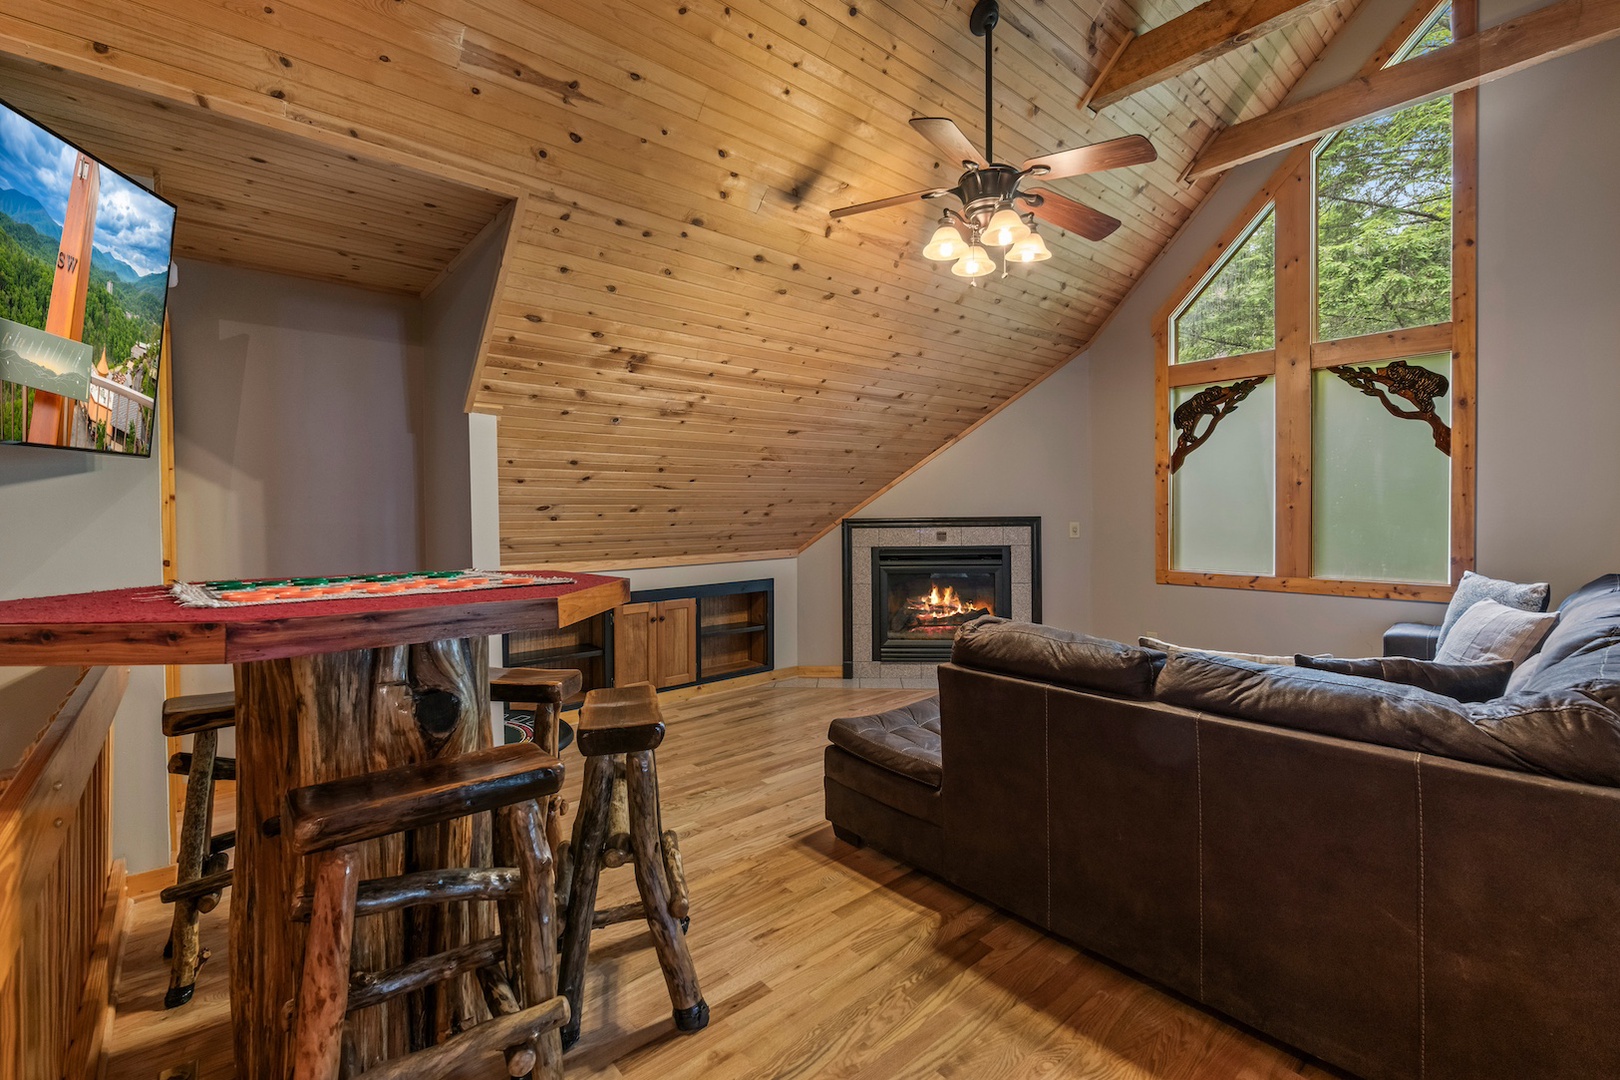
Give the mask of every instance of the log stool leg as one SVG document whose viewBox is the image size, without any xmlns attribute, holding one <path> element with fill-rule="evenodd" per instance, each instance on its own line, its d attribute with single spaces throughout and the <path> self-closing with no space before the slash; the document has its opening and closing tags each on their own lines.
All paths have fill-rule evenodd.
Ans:
<svg viewBox="0 0 1620 1080">
<path fill-rule="evenodd" d="M 206 730 L 195 733 L 190 770 L 188 774 L 177 860 L 177 883 L 186 883 L 202 878 L 209 853 L 212 818 L 214 766 L 217 755 L 218 730 Z M 171 965 L 169 985 L 164 1001 L 165 1008 L 175 1008 L 188 1002 L 193 995 L 196 975 L 202 961 L 198 923 L 199 909 L 196 899 L 182 898 L 174 901 L 169 946 Z"/>
<path fill-rule="evenodd" d="M 709 1019 L 709 1009 L 701 993 L 695 969 L 677 918 L 673 913 L 659 821 L 660 812 L 654 756 L 651 750 L 628 753 L 626 767 L 630 841 L 634 851 L 634 871 L 654 945 L 671 996 L 675 1027 L 687 1034 L 705 1028 Z"/>
<path fill-rule="evenodd" d="M 601 854 L 606 838 L 614 773 L 612 756 L 592 756 L 585 759 L 582 790 L 570 846 L 572 873 L 561 951 L 561 992 L 568 1002 L 570 1015 L 561 1032 L 561 1045 L 566 1050 L 578 1040 L 581 1020 L 582 993 L 601 865 Z"/>
<path fill-rule="evenodd" d="M 293 1080 L 338 1080 L 346 1041 L 342 1037 L 348 999 L 351 954 L 358 882 L 353 848 L 341 848 L 323 853 L 315 870 L 315 888 L 300 991 Z"/>
<path fill-rule="evenodd" d="M 519 956 L 514 958 L 508 943 L 508 971 L 520 981 L 519 992 L 525 1001 L 542 1002 L 558 995 L 557 930 L 555 920 L 555 869 L 538 807 L 530 801 L 504 809 L 501 825 L 510 838 L 511 852 L 522 876 L 523 899 L 517 913 Z M 563 1046 L 558 1028 L 547 1028 L 531 1047 L 537 1059 L 533 1080 L 563 1080 Z"/>
<path fill-rule="evenodd" d="M 560 757 L 561 715 L 561 703 L 548 701 L 535 703 L 536 715 L 536 740 L 547 755 L 554 757 Z M 548 843 L 552 852 L 556 852 L 562 844 L 562 816 L 566 810 L 566 804 L 560 795 L 552 795 L 545 802 L 544 826 Z"/>
</svg>

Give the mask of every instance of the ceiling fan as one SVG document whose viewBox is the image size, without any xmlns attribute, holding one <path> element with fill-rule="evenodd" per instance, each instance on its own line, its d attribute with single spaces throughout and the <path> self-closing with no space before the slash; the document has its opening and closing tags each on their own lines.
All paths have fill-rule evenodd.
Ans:
<svg viewBox="0 0 1620 1080">
<path fill-rule="evenodd" d="M 1148 163 L 1157 159 L 1155 148 L 1144 136 L 1132 135 L 1028 159 L 1019 167 L 993 159 L 993 30 L 999 20 L 999 0 L 979 0 L 969 17 L 971 33 L 985 39 L 985 153 L 981 156 L 951 119 L 920 116 L 909 121 L 916 132 L 965 169 L 954 187 L 936 187 L 836 209 L 830 213 L 834 219 L 922 200 L 953 196 L 963 208 L 945 207 L 939 226 L 922 254 L 933 261 L 954 261 L 953 273 L 962 277 L 982 277 L 995 271 L 996 263 L 982 245 L 1009 247 L 1006 262 L 1034 262 L 1050 258 L 1050 252 L 1033 228 L 1035 217 L 1096 242 L 1104 239 L 1120 226 L 1120 220 L 1052 191 L 1025 191 L 1020 187 L 1028 179 L 1050 180 Z"/>
</svg>

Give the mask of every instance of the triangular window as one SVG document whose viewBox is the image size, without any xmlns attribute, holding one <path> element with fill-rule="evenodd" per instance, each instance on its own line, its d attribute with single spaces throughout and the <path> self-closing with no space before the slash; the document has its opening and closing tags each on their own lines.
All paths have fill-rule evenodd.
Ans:
<svg viewBox="0 0 1620 1080">
<path fill-rule="evenodd" d="M 1271 206 L 1266 208 L 1244 236 L 1212 271 L 1209 278 L 1174 320 L 1174 363 L 1187 363 L 1265 351 L 1275 347 L 1275 221 Z"/>
</svg>

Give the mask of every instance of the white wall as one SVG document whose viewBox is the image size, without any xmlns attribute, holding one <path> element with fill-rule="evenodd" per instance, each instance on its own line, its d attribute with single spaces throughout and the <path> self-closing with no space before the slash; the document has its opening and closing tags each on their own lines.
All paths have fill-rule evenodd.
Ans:
<svg viewBox="0 0 1620 1080">
<path fill-rule="evenodd" d="M 0 446 L 0 600 L 161 583 L 158 450 L 149 459 L 123 458 L 61 450 Z M 163 690 L 161 669 L 134 669 L 114 726 L 114 789 L 112 845 L 115 857 L 126 857 L 132 871 L 168 862 L 168 832 L 164 824 L 166 751 L 159 721 Z M 159 778 L 155 789 L 116 783 L 120 776 L 150 774 Z M 0 741 L 17 746 L 16 717 L 0 716 L 0 724 L 12 729 Z M 38 733 L 37 716 L 25 709 L 26 740 Z M 16 682 L 20 670 L 0 670 L 0 684 Z M 0 767 L 9 767 L 16 757 L 7 754 Z"/>
<path fill-rule="evenodd" d="M 1042 620 L 1053 625 L 1082 627 L 1090 623 L 1092 578 L 1090 554 L 1092 546 L 1091 495 L 1094 467 L 1109 468 L 1107 453 L 1097 459 L 1083 423 L 1089 393 L 1085 366 L 1069 364 L 862 510 L 858 517 L 894 518 L 920 516 L 1042 516 Z M 842 663 L 842 530 L 834 530 L 800 555 L 799 663 L 816 666 Z M 1081 522 L 1081 538 L 1068 537 L 1068 522 Z"/>
</svg>

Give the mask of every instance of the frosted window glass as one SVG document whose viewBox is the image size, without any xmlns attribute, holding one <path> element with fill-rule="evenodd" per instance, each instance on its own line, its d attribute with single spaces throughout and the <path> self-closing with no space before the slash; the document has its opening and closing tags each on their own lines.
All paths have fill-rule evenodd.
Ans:
<svg viewBox="0 0 1620 1080">
<path fill-rule="evenodd" d="M 1275 381 L 1268 378 L 1252 390 L 1247 398 L 1224 417 L 1208 440 L 1188 455 L 1171 478 L 1171 566 L 1178 570 L 1270 576 L 1273 572 L 1275 535 Z M 1205 386 L 1172 389 L 1170 405 L 1172 412 Z M 1201 435 L 1210 423 L 1206 415 L 1194 429 Z M 1172 424 L 1172 443 L 1179 434 Z"/>
<path fill-rule="evenodd" d="M 1269 208 L 1249 234 L 1236 246 L 1202 290 L 1175 321 L 1174 363 L 1186 363 L 1269 350 L 1275 347 L 1275 217 Z"/>
<path fill-rule="evenodd" d="M 1331 371 L 1315 371 L 1313 438 L 1313 577 L 1410 582 L 1445 582 L 1449 580 L 1451 458 L 1436 447 L 1433 429 L 1425 421 L 1396 418 L 1377 398 L 1366 395 Z M 1428 368 L 1450 378 L 1450 356 L 1444 354 L 1407 360 L 1410 366 Z M 1451 414 L 1451 394 L 1435 399 L 1436 414 L 1449 426 Z M 1415 405 L 1384 390 L 1390 401 L 1404 412 L 1415 412 Z"/>
</svg>

